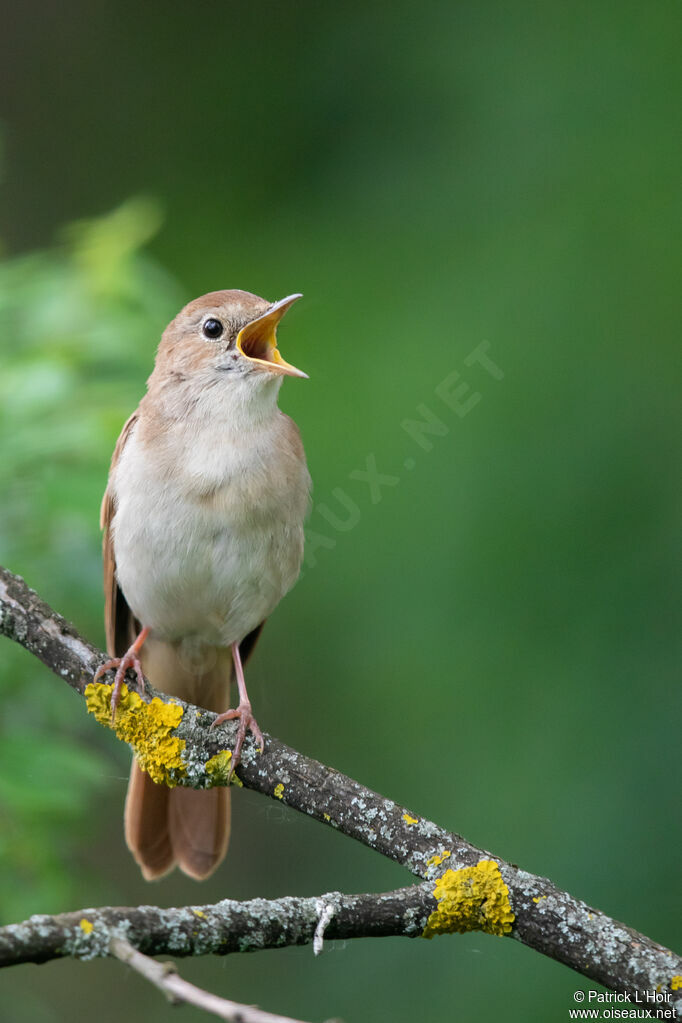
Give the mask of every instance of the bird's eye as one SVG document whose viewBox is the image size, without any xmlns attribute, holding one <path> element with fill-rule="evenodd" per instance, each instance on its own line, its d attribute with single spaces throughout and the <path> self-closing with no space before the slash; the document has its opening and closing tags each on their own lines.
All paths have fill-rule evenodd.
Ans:
<svg viewBox="0 0 682 1023">
<path fill-rule="evenodd" d="M 209 318 L 203 323 L 202 330 L 204 335 L 207 339 L 216 340 L 223 334 L 224 330 L 223 324 L 218 320 L 214 318 Z"/>
</svg>

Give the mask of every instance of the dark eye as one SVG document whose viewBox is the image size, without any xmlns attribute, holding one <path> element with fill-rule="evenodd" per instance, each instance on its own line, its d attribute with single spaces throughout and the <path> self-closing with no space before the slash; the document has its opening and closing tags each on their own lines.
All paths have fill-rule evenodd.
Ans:
<svg viewBox="0 0 682 1023">
<path fill-rule="evenodd" d="M 203 324 L 202 330 L 205 337 L 211 340 L 216 340 L 223 334 L 224 328 L 222 322 L 213 318 L 208 318 Z"/>
</svg>

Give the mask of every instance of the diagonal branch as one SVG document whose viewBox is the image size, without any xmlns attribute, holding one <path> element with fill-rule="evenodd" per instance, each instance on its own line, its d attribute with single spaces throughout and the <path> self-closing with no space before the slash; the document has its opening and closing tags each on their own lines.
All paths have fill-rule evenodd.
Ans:
<svg viewBox="0 0 682 1023">
<path fill-rule="evenodd" d="M 189 1004 L 206 1011 L 229 1023 L 300 1023 L 300 1021 L 263 1011 L 254 1006 L 248 1006 L 225 999 L 199 988 L 180 977 L 172 963 L 159 963 L 141 953 L 124 938 L 112 937 L 110 944 L 110 951 L 112 955 L 128 965 L 160 990 L 167 998 L 172 1005 Z"/>
<path fill-rule="evenodd" d="M 236 773 L 243 785 L 280 800 L 293 808 L 335 828 L 401 864 L 419 877 L 431 881 L 442 880 L 436 892 L 439 908 L 467 876 L 461 873 L 494 860 L 506 885 L 513 912 L 512 937 L 612 989 L 633 994 L 655 990 L 680 1000 L 682 992 L 682 959 L 645 936 L 617 922 L 556 887 L 551 881 L 525 872 L 365 787 L 328 767 L 301 754 L 268 735 L 264 754 L 258 756 L 250 743 Z M 17 577 L 0 568 L 0 633 L 21 644 L 81 694 L 106 656 L 87 642 Z M 213 713 L 173 700 L 183 710 L 173 734 L 183 743 L 183 771 L 171 775 L 171 782 L 203 788 L 226 780 L 205 767 L 232 745 L 237 727 L 232 722 L 210 731 Z M 471 920 L 466 923 L 456 912 L 449 929 L 493 929 Z M 148 696 L 159 695 L 149 686 Z"/>
</svg>

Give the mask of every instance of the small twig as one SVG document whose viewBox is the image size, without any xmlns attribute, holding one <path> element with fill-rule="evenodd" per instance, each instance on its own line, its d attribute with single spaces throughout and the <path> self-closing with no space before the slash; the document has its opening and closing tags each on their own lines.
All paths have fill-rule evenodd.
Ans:
<svg viewBox="0 0 682 1023">
<path fill-rule="evenodd" d="M 121 961 L 128 965 L 165 994 L 169 1001 L 174 1005 L 189 1004 L 208 1012 L 230 1023 L 302 1023 L 291 1018 L 272 1014 L 256 1007 L 234 1002 L 220 997 L 195 986 L 181 977 L 172 963 L 159 963 L 135 949 L 125 938 L 113 937 L 110 942 L 110 953 Z"/>
<path fill-rule="evenodd" d="M 315 930 L 313 938 L 313 950 L 315 956 L 319 956 L 323 951 L 324 939 L 326 930 L 337 911 L 337 906 L 332 902 L 326 902 L 323 898 L 316 901 L 316 907 L 319 912 L 319 918 Z"/>
</svg>

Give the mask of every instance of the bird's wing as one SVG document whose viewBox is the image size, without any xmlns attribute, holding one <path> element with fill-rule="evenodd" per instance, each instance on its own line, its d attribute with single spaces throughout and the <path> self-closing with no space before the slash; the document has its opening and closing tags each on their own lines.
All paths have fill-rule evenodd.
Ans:
<svg viewBox="0 0 682 1023">
<path fill-rule="evenodd" d="M 115 558 L 112 531 L 112 524 L 116 509 L 114 497 L 111 486 L 111 475 L 119 460 L 124 447 L 138 419 L 139 413 L 137 409 L 124 424 L 113 453 L 108 484 L 103 497 L 100 516 L 100 526 L 103 530 L 103 567 L 105 602 L 105 628 L 107 651 L 112 656 L 121 656 L 127 651 L 139 629 L 136 621 L 117 582 Z"/>
<path fill-rule="evenodd" d="M 266 620 L 264 620 L 240 642 L 239 649 L 242 664 L 245 664 L 252 652 L 260 636 Z"/>
</svg>

